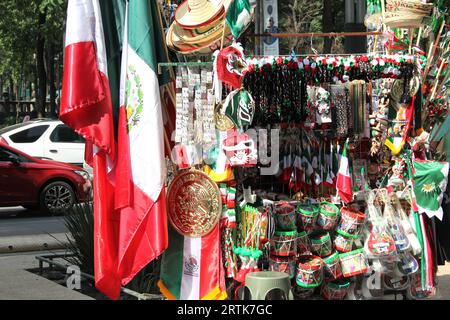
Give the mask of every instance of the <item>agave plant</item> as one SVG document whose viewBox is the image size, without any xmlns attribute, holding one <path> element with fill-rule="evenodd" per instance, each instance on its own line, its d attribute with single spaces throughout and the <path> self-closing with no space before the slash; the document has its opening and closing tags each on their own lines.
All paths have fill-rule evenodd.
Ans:
<svg viewBox="0 0 450 320">
<path fill-rule="evenodd" d="M 73 256 L 65 258 L 70 264 L 79 266 L 81 271 L 93 275 L 94 273 L 94 226 L 93 203 L 88 202 L 75 205 L 64 217 L 65 224 L 69 232 L 66 248 L 73 253 Z M 159 290 L 157 286 L 157 282 L 159 278 L 160 259 L 153 261 L 140 271 L 127 286 L 128 289 L 141 293 L 159 294 Z"/>
<path fill-rule="evenodd" d="M 70 235 L 66 236 L 68 240 L 67 249 L 73 253 L 73 257 L 67 257 L 66 260 L 70 263 L 78 266 L 82 272 L 93 275 L 94 273 L 94 226 L 93 203 L 90 202 L 83 203 L 74 205 L 70 211 L 64 216 L 65 225 L 68 230 Z"/>
</svg>

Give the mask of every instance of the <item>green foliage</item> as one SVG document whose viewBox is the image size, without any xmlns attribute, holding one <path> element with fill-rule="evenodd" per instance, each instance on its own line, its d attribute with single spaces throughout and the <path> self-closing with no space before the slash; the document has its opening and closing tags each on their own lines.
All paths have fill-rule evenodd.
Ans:
<svg viewBox="0 0 450 320">
<path fill-rule="evenodd" d="M 64 217 L 65 225 L 69 232 L 67 248 L 75 256 L 65 258 L 70 264 L 79 266 L 81 271 L 93 275 L 94 273 L 94 222 L 93 205 L 91 201 L 90 203 L 76 204 Z M 157 282 L 159 278 L 160 268 L 160 260 L 154 260 L 139 272 L 127 286 L 128 289 L 141 293 L 159 294 L 159 290 L 157 286 Z"/>
<path fill-rule="evenodd" d="M 67 249 L 71 251 L 75 256 L 67 258 L 65 259 L 70 263 L 79 266 L 81 271 L 93 275 L 94 273 L 94 226 L 93 203 L 82 203 L 74 206 L 64 217 L 65 225 L 69 232 Z"/>
<path fill-rule="evenodd" d="M 67 0 L 0 0 L 0 12 L 2 15 L 0 21 L 0 79 L 5 82 L 11 80 L 14 84 L 19 86 L 25 83 L 36 83 L 37 78 L 36 73 L 36 49 L 39 34 L 46 45 L 46 51 L 51 44 L 54 49 L 56 58 L 62 63 L 62 51 L 64 47 L 63 39 L 67 4 Z M 43 14 L 45 18 L 45 24 L 40 24 L 39 19 Z M 62 70 L 57 70 L 60 80 Z M 59 83 L 55 85 L 59 88 Z"/>
</svg>

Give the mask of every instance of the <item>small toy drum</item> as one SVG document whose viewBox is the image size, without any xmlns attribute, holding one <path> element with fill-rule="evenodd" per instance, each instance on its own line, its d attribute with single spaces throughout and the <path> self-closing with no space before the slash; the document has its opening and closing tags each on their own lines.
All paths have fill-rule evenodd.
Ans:
<svg viewBox="0 0 450 320">
<path fill-rule="evenodd" d="M 336 234 L 334 241 L 334 245 L 337 251 L 338 250 L 340 252 L 349 252 L 351 251 L 353 247 L 353 243 L 355 239 L 354 237 L 348 237 L 338 234 Z"/>
<path fill-rule="evenodd" d="M 297 300 L 305 300 L 313 296 L 314 294 L 315 289 L 314 288 L 310 289 L 304 288 L 297 286 L 295 286 L 295 288 L 293 290 L 294 299 Z"/>
<path fill-rule="evenodd" d="M 368 261 L 363 248 L 352 251 L 348 253 L 344 253 L 339 255 L 342 271 L 344 277 L 351 277 L 356 275 L 363 274 L 367 272 L 369 267 Z"/>
<path fill-rule="evenodd" d="M 347 296 L 349 289 L 350 285 L 350 281 L 343 279 L 340 280 L 332 282 L 328 282 L 323 285 L 322 288 L 321 292 L 324 299 L 329 300 L 342 300 Z"/>
<path fill-rule="evenodd" d="M 271 240 L 271 255 L 286 257 L 291 256 L 297 256 L 297 231 L 284 231 L 282 232 L 280 231 L 275 233 L 274 237 Z"/>
<path fill-rule="evenodd" d="M 337 222 L 339 218 L 339 208 L 335 205 L 331 203 L 327 202 L 323 202 L 320 206 L 320 209 L 318 218 L 316 224 L 322 229 L 328 231 L 333 230 L 336 226 Z"/>
<path fill-rule="evenodd" d="M 306 231 L 301 231 L 303 232 L 298 233 L 297 244 L 297 254 L 300 255 L 308 255 L 312 254 L 310 240 L 308 235 Z"/>
<path fill-rule="evenodd" d="M 333 247 L 330 235 L 328 232 L 323 231 L 319 231 L 312 234 L 310 238 L 311 240 L 311 249 L 313 253 L 323 258 L 324 257 L 329 256 L 333 251 Z"/>
<path fill-rule="evenodd" d="M 340 221 L 338 225 L 337 232 L 342 235 L 350 237 L 359 235 L 360 232 L 365 221 L 365 214 L 354 209 L 346 207 L 341 208 L 341 217 Z"/>
<path fill-rule="evenodd" d="M 297 208 L 298 214 L 298 218 L 299 228 L 305 231 L 311 231 L 315 229 L 316 223 L 319 213 L 319 209 L 316 207 L 312 205 L 301 205 Z"/>
<path fill-rule="evenodd" d="M 290 275 L 290 279 L 294 279 L 296 272 L 296 260 L 295 256 L 293 257 L 283 257 L 275 256 L 271 255 L 269 261 L 269 267 L 271 271 L 282 272 L 284 272 Z"/>
<path fill-rule="evenodd" d="M 330 280 L 334 280 L 339 279 L 342 275 L 342 274 L 340 263 L 339 254 L 337 251 L 328 257 L 323 259 L 324 263 L 324 271 L 325 279 Z"/>
<path fill-rule="evenodd" d="M 299 261 L 297 269 L 297 274 L 296 281 L 297 285 L 303 288 L 315 288 L 321 285 L 323 278 L 323 260 L 317 256 L 310 255 L 308 256 L 303 256 L 299 257 Z"/>
<path fill-rule="evenodd" d="M 287 202 L 280 202 L 275 205 L 274 215 L 276 223 L 277 230 L 286 231 L 292 231 L 297 229 L 297 215 L 295 206 L 292 205 Z"/>
</svg>

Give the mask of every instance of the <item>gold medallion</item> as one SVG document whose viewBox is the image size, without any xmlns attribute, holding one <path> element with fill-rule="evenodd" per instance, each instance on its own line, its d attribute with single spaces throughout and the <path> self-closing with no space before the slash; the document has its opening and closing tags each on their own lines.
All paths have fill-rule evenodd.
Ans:
<svg viewBox="0 0 450 320">
<path fill-rule="evenodd" d="M 174 229 L 182 235 L 195 238 L 204 236 L 210 233 L 220 220 L 222 213 L 222 207 L 220 191 L 217 185 L 203 172 L 190 170 L 182 173 L 175 177 L 168 190 L 167 205 L 169 220 Z"/>
<path fill-rule="evenodd" d="M 216 128 L 220 131 L 227 131 L 231 130 L 235 127 L 233 122 L 229 117 L 225 115 L 220 112 L 221 104 L 218 104 L 215 109 L 215 120 Z"/>
</svg>

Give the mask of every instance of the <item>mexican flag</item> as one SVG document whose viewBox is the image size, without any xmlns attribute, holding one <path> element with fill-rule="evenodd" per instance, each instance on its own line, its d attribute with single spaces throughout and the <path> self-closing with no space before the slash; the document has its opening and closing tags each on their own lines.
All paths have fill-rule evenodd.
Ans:
<svg viewBox="0 0 450 320">
<path fill-rule="evenodd" d="M 349 160 L 347 154 L 348 140 L 347 140 L 344 147 L 343 153 L 340 160 L 339 170 L 337 179 L 337 183 L 336 187 L 339 195 L 343 202 L 346 204 L 352 201 L 353 197 L 352 184 L 352 179 L 350 173 L 349 164 Z"/>
<path fill-rule="evenodd" d="M 113 159 L 115 158 L 115 151 L 114 128 L 110 89 L 108 75 L 106 49 L 100 5 L 98 0 L 69 0 L 67 12 L 64 65 L 62 92 L 59 118 L 87 140 L 88 144 L 95 145 L 98 149 L 102 150 Z"/>
<path fill-rule="evenodd" d="M 233 35 L 236 39 L 240 37 L 252 20 L 253 11 L 249 0 L 233 0 L 228 9 L 226 17 L 226 21 Z"/>
<path fill-rule="evenodd" d="M 160 85 L 157 74 L 158 63 L 165 54 L 161 22 L 157 2 L 152 0 L 128 0 L 124 29 L 120 101 L 121 105 L 119 115 L 117 174 L 121 176 L 116 183 L 115 204 L 120 222 L 118 249 L 118 268 L 122 281 L 122 285 L 126 285 L 142 268 L 162 254 L 168 245 L 168 235 L 164 188 L 165 181 L 164 132 L 160 94 Z"/>
<path fill-rule="evenodd" d="M 413 164 L 414 171 L 413 175 L 414 181 L 414 191 L 416 203 L 420 213 L 426 213 L 430 218 L 434 216 L 438 217 L 441 221 L 443 218 L 443 211 L 441 206 L 443 198 L 443 195 L 446 189 L 448 180 L 449 166 L 449 162 L 421 161 L 414 161 Z"/>
<path fill-rule="evenodd" d="M 165 253 L 162 261 L 160 279 L 158 285 L 162 293 L 170 300 L 223 300 L 227 298 L 221 248 L 220 227 L 218 223 L 211 233 L 201 238 L 192 238 L 181 235 L 171 228 L 170 229 L 169 248 Z"/>
<path fill-rule="evenodd" d="M 94 167 L 94 261 L 95 283 L 97 288 L 112 299 L 117 299 L 120 294 L 120 278 L 117 272 L 117 245 L 116 236 L 118 229 L 118 222 L 114 217 L 114 166 L 116 147 L 114 136 L 113 110 L 108 69 L 107 45 L 105 42 L 104 21 L 99 0 L 69 0 L 67 12 L 63 84 L 60 111 L 60 119 L 86 139 L 86 161 Z"/>
</svg>

